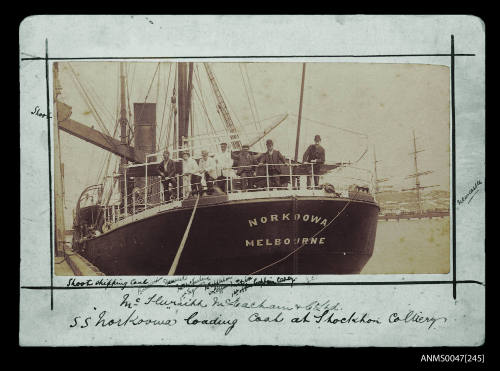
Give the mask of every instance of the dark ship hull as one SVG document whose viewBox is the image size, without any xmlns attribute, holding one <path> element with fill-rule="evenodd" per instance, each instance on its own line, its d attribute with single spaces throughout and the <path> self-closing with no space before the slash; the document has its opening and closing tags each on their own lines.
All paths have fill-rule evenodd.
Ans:
<svg viewBox="0 0 500 371">
<path fill-rule="evenodd" d="M 238 275 L 259 274 L 274 275 L 307 274 L 358 274 L 373 254 L 379 208 L 369 197 L 365 200 L 322 196 L 303 197 L 299 196 L 257 198 L 249 200 L 228 200 L 227 195 L 204 197 L 200 199 L 176 270 L 174 275 Z M 107 275 L 167 275 L 171 267 L 192 213 L 195 200 L 184 200 L 181 207 L 158 212 L 123 225 L 99 236 L 75 243 L 76 250 Z M 298 251 L 284 260 L 282 259 L 301 246 Z"/>
</svg>

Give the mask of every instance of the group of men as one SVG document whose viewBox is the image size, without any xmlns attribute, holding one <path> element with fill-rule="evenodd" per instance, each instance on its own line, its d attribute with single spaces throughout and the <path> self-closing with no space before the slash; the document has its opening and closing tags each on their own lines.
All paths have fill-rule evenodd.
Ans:
<svg viewBox="0 0 500 371">
<path fill-rule="evenodd" d="M 234 177 L 235 171 L 240 180 L 240 187 L 242 191 L 264 188 L 286 188 L 290 179 L 290 170 L 283 172 L 283 165 L 286 165 L 286 159 L 278 150 L 274 149 L 274 143 L 269 138 L 266 142 L 267 151 L 257 155 L 250 154 L 248 145 L 243 145 L 241 151 L 236 154 L 227 150 L 227 143 L 221 143 L 221 152 L 217 153 L 214 157 L 210 157 L 208 151 L 203 150 L 201 158 L 198 163 L 191 156 L 189 152 L 183 152 L 182 157 L 182 171 L 183 181 L 191 184 L 191 195 L 203 194 L 202 181 L 203 177 L 207 186 L 207 194 L 224 193 L 231 191 L 232 183 L 230 179 Z M 172 197 L 171 190 L 176 191 L 178 172 L 168 150 L 163 153 L 163 160 L 158 166 L 158 170 L 162 177 L 162 182 L 164 190 L 164 200 L 168 202 Z M 307 187 L 311 188 L 311 177 L 313 177 L 315 188 L 319 185 L 319 173 L 320 167 L 325 161 L 325 149 L 320 145 L 321 139 L 317 134 L 314 139 L 315 143 L 309 146 L 303 156 L 303 162 L 312 164 L 313 175 L 307 177 Z"/>
</svg>

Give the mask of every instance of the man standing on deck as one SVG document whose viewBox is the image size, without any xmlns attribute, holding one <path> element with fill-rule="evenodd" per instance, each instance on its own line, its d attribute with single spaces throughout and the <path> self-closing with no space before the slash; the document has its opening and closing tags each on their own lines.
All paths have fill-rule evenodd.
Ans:
<svg viewBox="0 0 500 371">
<path fill-rule="evenodd" d="M 232 165 L 233 167 L 233 160 L 231 154 L 227 149 L 227 143 L 221 143 L 221 152 L 215 155 L 215 158 L 217 166 L 217 183 L 220 188 L 226 193 L 231 190 L 231 178 L 233 174 Z"/>
<path fill-rule="evenodd" d="M 270 138 L 266 142 L 267 151 L 258 156 L 257 160 L 260 166 L 266 164 L 267 168 L 267 174 L 269 177 L 269 183 L 271 187 L 277 187 L 286 186 L 287 181 L 286 180 L 287 178 L 283 177 L 283 184 L 281 184 L 280 179 L 281 170 L 282 164 L 286 163 L 284 156 L 277 150 L 273 149 L 273 142 Z"/>
<path fill-rule="evenodd" d="M 317 188 L 319 184 L 319 173 L 321 166 L 325 161 L 325 152 L 324 148 L 320 145 L 321 141 L 320 135 L 315 135 L 314 140 L 315 144 L 310 145 L 305 152 L 303 156 L 303 163 L 312 163 L 312 170 L 309 166 L 309 174 L 314 173 L 314 187 Z M 310 189 L 311 185 L 311 175 L 307 175 L 307 188 Z"/>
<path fill-rule="evenodd" d="M 174 161 L 169 157 L 169 151 L 165 150 L 163 154 L 163 158 L 162 162 L 158 166 L 158 171 L 160 174 L 163 187 L 164 197 L 164 201 L 167 202 L 171 199 L 171 194 L 169 188 L 169 184 L 176 193 L 177 184 L 175 176 L 176 176 L 176 170 Z"/>
<path fill-rule="evenodd" d="M 216 166 L 216 162 L 214 158 L 208 156 L 208 150 L 202 150 L 202 157 L 199 162 L 200 173 L 204 178 L 206 182 L 207 186 L 207 192 L 210 196 L 214 190 L 214 182 L 216 178 L 216 172 L 217 168 Z"/>
<path fill-rule="evenodd" d="M 241 152 L 233 157 L 236 162 L 235 166 L 237 167 L 237 175 L 241 177 L 241 190 L 245 191 L 253 188 L 254 166 L 256 162 L 252 154 L 248 152 L 249 148 L 249 145 L 243 145 Z"/>
</svg>

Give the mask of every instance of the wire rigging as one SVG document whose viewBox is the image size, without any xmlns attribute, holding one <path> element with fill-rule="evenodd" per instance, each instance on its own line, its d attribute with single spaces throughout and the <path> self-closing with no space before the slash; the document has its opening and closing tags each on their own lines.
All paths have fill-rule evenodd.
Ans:
<svg viewBox="0 0 500 371">
<path fill-rule="evenodd" d="M 119 64 L 117 71 L 116 98 L 115 100 L 116 104 L 115 117 L 115 122 L 113 132 L 113 137 L 115 137 L 118 128 L 120 111 L 120 103 L 119 105 L 120 97 L 120 75 Z M 107 152 L 103 162 L 102 166 L 98 175 L 96 184 L 100 184 L 104 182 L 105 177 L 107 177 L 110 163 L 112 155 L 111 152 Z M 104 170 L 104 164 L 106 165 Z M 102 176 L 102 182 L 101 179 L 101 174 Z"/>
<path fill-rule="evenodd" d="M 253 109 L 252 104 L 248 91 L 247 86 L 243 72 L 243 68 L 241 62 L 239 65 L 240 72 L 240 76 L 241 75 L 244 88 L 248 101 L 252 117 L 254 121 L 255 127 L 258 131 L 257 119 Z"/>
<path fill-rule="evenodd" d="M 165 94 L 165 98 L 163 107 L 162 116 L 160 127 L 160 132 L 159 137 L 157 141 L 157 144 L 158 148 L 161 148 L 164 128 L 164 122 L 166 107 L 169 95 L 170 80 L 172 67 L 172 63 L 170 63 L 169 66 L 169 70 L 166 87 Z M 169 114 L 169 120 L 170 118 L 170 112 Z"/>
<path fill-rule="evenodd" d="M 173 87 L 171 104 L 171 108 L 169 118 L 168 128 L 165 148 L 167 148 L 169 144 L 171 131 L 172 127 L 175 126 L 176 106 L 176 90 L 177 78 L 178 70 L 178 66 L 177 64 L 175 65 L 174 76 Z M 175 137 L 174 140 L 175 142 Z"/>
<path fill-rule="evenodd" d="M 94 119 L 103 132 L 104 131 L 106 135 L 100 132 L 99 133 L 103 138 L 111 147 L 117 149 L 113 142 L 109 138 L 111 136 L 102 119 L 84 88 L 80 83 L 81 83 L 76 72 L 71 65 L 71 63 L 67 63 L 73 75 L 71 75 L 79 93 L 82 97 L 87 105 Z"/>
<path fill-rule="evenodd" d="M 159 69 L 160 63 L 159 61 L 156 68 L 152 79 L 150 84 L 145 98 L 140 112 L 139 117 L 136 121 L 139 122 L 142 120 L 143 112 L 144 114 L 145 103 L 146 103 L 150 93 L 157 74 Z M 133 131 L 130 140 L 131 143 L 134 137 L 135 131 Z"/>
<path fill-rule="evenodd" d="M 256 102 L 255 101 L 255 96 L 254 94 L 252 85 L 251 80 L 248 73 L 248 69 L 246 65 L 244 65 L 244 69 L 247 79 L 249 87 L 250 92 L 250 96 L 252 100 L 255 113 L 255 114 L 257 118 L 257 122 L 261 123 L 259 114 Z M 262 128 L 262 126 L 259 127 Z"/>
</svg>

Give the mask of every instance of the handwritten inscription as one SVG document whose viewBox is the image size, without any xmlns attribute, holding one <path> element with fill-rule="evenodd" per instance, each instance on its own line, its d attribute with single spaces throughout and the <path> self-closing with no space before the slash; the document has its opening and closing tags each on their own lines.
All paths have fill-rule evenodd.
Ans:
<svg viewBox="0 0 500 371">
<path fill-rule="evenodd" d="M 284 313 L 280 312 L 279 313 L 273 316 L 262 316 L 262 315 L 258 313 L 254 313 L 249 316 L 248 319 L 249 322 L 265 322 L 269 323 L 270 322 L 274 322 L 279 323 L 284 321 L 283 314 Z"/>
<path fill-rule="evenodd" d="M 459 199 L 457 201 L 458 204 L 461 205 L 467 201 L 467 204 L 469 204 L 479 191 L 479 186 L 483 184 L 480 180 L 477 180 L 474 184 L 465 195 L 464 195 Z"/>
<path fill-rule="evenodd" d="M 315 323 L 344 324 L 351 324 L 349 323 L 358 324 L 381 324 L 381 321 L 377 318 L 371 318 L 370 314 L 367 313 L 359 314 L 356 312 L 351 313 L 349 316 L 340 316 L 335 314 L 335 312 L 331 313 L 331 311 L 327 310 L 320 315 L 314 315 Z"/>
<path fill-rule="evenodd" d="M 401 316 L 397 313 L 392 313 L 388 318 L 389 323 L 396 323 L 401 322 L 406 323 L 429 324 L 428 329 L 435 325 L 439 321 L 447 322 L 447 317 L 438 317 L 423 315 L 422 312 L 416 312 L 413 310 L 411 310 L 403 316 Z"/>
<path fill-rule="evenodd" d="M 205 308 L 209 305 L 205 303 L 203 299 L 194 298 L 190 298 L 186 300 L 182 297 L 178 299 L 173 299 L 164 297 L 155 293 L 149 297 L 147 299 L 144 303 L 144 305 L 150 305 L 163 306 L 168 309 L 172 307 L 198 307 Z"/>
<path fill-rule="evenodd" d="M 199 318 L 199 312 L 193 312 L 189 317 L 184 319 L 187 325 L 199 325 L 222 326 L 227 326 L 225 333 L 226 337 L 234 328 L 239 319 L 225 319 L 218 315 L 214 318 Z"/>
<path fill-rule="evenodd" d="M 152 285 L 152 283 L 148 279 L 136 280 L 138 279 L 124 280 L 117 278 L 101 278 L 96 280 L 92 279 L 84 279 L 70 278 L 67 283 L 65 287 L 102 287 L 106 288 L 119 287 L 123 289 L 127 287 Z"/>
<path fill-rule="evenodd" d="M 160 319 L 144 318 L 136 314 L 136 310 L 133 310 L 129 315 L 124 318 L 120 317 L 111 318 L 107 311 L 103 310 L 97 315 L 97 319 L 93 319 L 93 316 L 88 316 L 83 319 L 80 315 L 73 318 L 73 323 L 70 324 L 70 328 L 78 327 L 81 328 L 85 328 L 90 326 L 95 327 L 119 327 L 144 325 L 159 326 L 173 326 L 177 323 L 177 319 Z"/>
<path fill-rule="evenodd" d="M 45 113 L 40 112 L 40 108 L 39 106 L 35 106 L 34 110 L 30 113 L 33 115 L 42 118 L 47 118 L 47 114 Z M 50 115 L 49 118 L 51 118 Z"/>
<path fill-rule="evenodd" d="M 261 332 L 263 326 L 274 326 L 290 328 L 296 326 L 314 326 L 314 328 L 334 326 L 363 328 L 377 326 L 422 326 L 424 331 L 434 330 L 447 322 L 447 318 L 439 315 L 429 315 L 413 309 L 401 314 L 397 312 L 381 313 L 373 313 L 365 309 L 350 310 L 337 301 L 328 299 L 302 302 L 280 302 L 273 298 L 249 299 L 242 296 L 243 290 L 232 287 L 230 292 L 201 291 L 198 295 L 193 287 L 179 287 L 168 291 L 155 289 L 146 293 L 143 289 L 122 294 L 113 309 L 109 302 L 106 309 L 94 307 L 71 317 L 68 324 L 69 328 L 83 330 L 87 328 L 136 328 L 143 327 L 180 328 L 180 331 L 191 329 L 201 334 L 207 331 L 217 333 L 223 336 L 228 336 L 238 331 L 248 331 L 249 327 L 257 326 Z M 123 280 L 99 278 L 101 286 L 114 284 L 121 288 L 126 287 L 133 288 L 132 282 L 136 285 L 158 284 L 158 279 L 146 280 Z M 86 279 L 78 280 L 72 278 L 68 280 L 68 287 L 91 287 L 99 280 Z M 287 277 L 279 277 L 283 281 L 287 281 Z"/>
<path fill-rule="evenodd" d="M 401 326 L 409 327 L 423 331 L 437 331 L 448 322 L 448 317 L 411 308 L 404 312 L 372 310 L 362 307 L 350 308 L 339 301 L 319 298 L 301 301 L 302 295 L 294 299 L 288 296 L 282 298 L 255 296 L 258 292 L 255 288 L 270 285 L 274 287 L 281 286 L 286 290 L 295 285 L 297 278 L 290 276 L 271 277 L 266 276 L 228 277 L 190 276 L 168 277 L 159 277 L 142 278 L 119 278 L 103 277 L 87 278 L 70 277 L 67 282 L 66 287 L 83 289 L 100 287 L 124 290 L 115 300 L 107 303 L 105 308 L 91 307 L 74 314 L 68 320 L 68 327 L 74 331 L 85 331 L 92 328 L 104 331 L 111 328 L 116 329 L 155 328 L 172 329 L 172 336 L 180 331 L 191 331 L 202 335 L 207 333 L 224 337 L 258 328 L 257 331 L 263 331 L 267 328 L 281 329 L 278 331 L 293 331 L 293 327 L 304 328 L 310 325 L 313 330 L 331 327 L 347 329 L 351 327 L 358 329 L 382 326 L 397 329 Z"/>
</svg>

